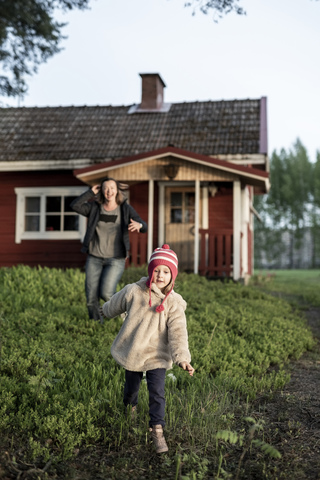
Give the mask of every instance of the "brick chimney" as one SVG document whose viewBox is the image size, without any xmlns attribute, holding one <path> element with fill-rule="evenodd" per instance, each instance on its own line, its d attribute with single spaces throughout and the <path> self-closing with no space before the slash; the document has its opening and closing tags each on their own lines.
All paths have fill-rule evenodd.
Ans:
<svg viewBox="0 0 320 480">
<path fill-rule="evenodd" d="M 141 103 L 139 107 L 140 110 L 159 110 L 163 107 L 164 101 L 164 90 L 165 84 L 158 73 L 151 73 L 149 74 L 140 74 L 142 81 L 142 96 Z"/>
</svg>

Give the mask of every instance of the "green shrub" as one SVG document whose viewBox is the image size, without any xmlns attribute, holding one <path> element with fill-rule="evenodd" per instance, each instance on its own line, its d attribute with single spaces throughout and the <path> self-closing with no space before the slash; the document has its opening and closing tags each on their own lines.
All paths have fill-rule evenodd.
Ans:
<svg viewBox="0 0 320 480">
<path fill-rule="evenodd" d="M 111 344 L 122 323 L 121 317 L 101 323 L 88 320 L 84 290 L 84 274 L 79 270 L 65 270 L 19 266 L 0 269 L 0 317 L 2 337 L 0 371 L 0 432 L 24 447 L 27 457 L 47 459 L 53 457 L 59 459 L 72 457 L 76 449 L 101 442 L 109 449 L 130 448 L 130 427 L 122 404 L 123 370 L 115 363 L 110 354 Z M 201 444 L 206 451 L 215 445 L 217 431 L 232 430 L 233 420 L 232 411 L 243 398 L 254 398 L 257 393 L 282 387 L 288 379 L 284 366 L 289 358 L 296 358 L 313 345 L 312 336 L 299 312 L 293 311 L 287 302 L 272 297 L 256 289 L 229 282 L 215 282 L 196 275 L 179 274 L 174 289 L 188 301 L 187 316 L 190 348 L 196 373 L 192 379 L 178 367 L 173 368 L 174 377 L 166 377 L 167 420 L 176 445 L 180 445 L 187 432 Z M 140 420 L 135 432 L 137 445 L 144 449 L 146 441 L 146 426 L 148 422 L 148 393 L 143 383 L 140 396 Z M 146 267 L 127 269 L 119 286 L 136 281 L 147 274 Z M 199 457 L 194 456 L 186 462 L 191 470 Z M 200 467 L 206 471 L 206 461 Z M 213 449 L 211 455 L 218 455 Z"/>
</svg>

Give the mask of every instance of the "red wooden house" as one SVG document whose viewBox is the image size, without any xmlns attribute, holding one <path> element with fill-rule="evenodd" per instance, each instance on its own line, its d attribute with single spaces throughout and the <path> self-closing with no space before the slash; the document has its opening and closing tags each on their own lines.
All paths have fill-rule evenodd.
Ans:
<svg viewBox="0 0 320 480">
<path fill-rule="evenodd" d="M 140 104 L 128 106 L 102 106 L 26 108 L 0 108 L 0 115 L 0 267 L 21 264 L 55 267 L 83 267 L 86 257 L 80 252 L 86 219 L 70 211 L 70 201 L 91 185 L 98 183 L 103 177 L 110 176 L 128 185 L 127 195 L 131 204 L 148 223 L 148 234 L 131 234 L 131 256 L 128 262 L 137 265 L 145 263 L 155 247 L 167 242 L 178 253 L 180 270 L 218 277 L 226 276 L 246 280 L 253 272 L 253 196 L 269 190 L 266 98 L 241 100 L 171 103 L 164 103 L 164 83 L 159 74 L 142 74 L 142 96 Z"/>
</svg>

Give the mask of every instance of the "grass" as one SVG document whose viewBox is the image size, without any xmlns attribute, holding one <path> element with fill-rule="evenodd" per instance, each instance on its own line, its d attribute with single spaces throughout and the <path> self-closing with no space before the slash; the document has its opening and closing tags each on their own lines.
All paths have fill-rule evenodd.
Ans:
<svg viewBox="0 0 320 480">
<path fill-rule="evenodd" d="M 1 458 L 8 471 L 35 478 L 116 479 L 171 479 L 240 478 L 244 453 L 257 450 L 259 480 L 265 477 L 265 458 L 279 456 L 279 452 L 264 440 L 264 427 L 258 416 L 250 416 L 250 402 L 260 393 L 270 394 L 285 385 L 289 378 L 285 367 L 290 358 L 297 358 L 314 345 L 312 335 L 300 313 L 292 308 L 286 300 L 268 295 L 257 286 L 245 287 L 239 284 L 214 282 L 195 275 L 179 274 L 175 288 L 188 302 L 187 314 L 190 348 L 196 373 L 192 379 L 176 365 L 166 378 L 166 416 L 169 453 L 160 458 L 155 455 L 148 434 L 148 397 L 146 383 L 142 383 L 139 401 L 139 415 L 135 424 L 127 416 L 122 404 L 123 371 L 110 356 L 110 346 L 123 321 L 119 317 L 101 324 L 87 319 L 84 292 L 84 274 L 78 270 L 35 269 L 20 266 L 0 269 L 1 362 L 0 367 L 0 445 L 7 454 Z M 136 280 L 146 273 L 144 269 L 127 269 L 119 287 Z M 262 277 L 263 289 L 271 287 L 271 282 Z M 280 282 L 269 289 L 281 289 Z M 309 292 L 308 281 L 303 284 Z"/>
<path fill-rule="evenodd" d="M 255 272 L 250 284 L 262 287 L 267 291 L 279 292 L 278 293 L 297 297 L 298 299 L 316 306 L 320 306 L 320 272 L 319 268 L 314 270 L 262 270 Z"/>
</svg>

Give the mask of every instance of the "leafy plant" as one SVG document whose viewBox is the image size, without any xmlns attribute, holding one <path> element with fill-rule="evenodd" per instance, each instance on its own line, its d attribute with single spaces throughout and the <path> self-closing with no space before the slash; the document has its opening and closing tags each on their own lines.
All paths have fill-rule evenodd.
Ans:
<svg viewBox="0 0 320 480">
<path fill-rule="evenodd" d="M 0 390 L 0 431 L 9 450 L 20 452 L 26 463 L 32 460 L 37 465 L 50 465 L 73 458 L 77 452 L 99 447 L 114 455 L 114 467 L 100 466 L 107 471 L 106 478 L 115 478 L 112 467 L 117 469 L 117 479 L 128 478 L 128 469 L 122 464 L 139 453 L 141 471 L 148 478 L 155 478 L 153 466 L 149 461 L 153 454 L 147 433 L 148 419 L 148 391 L 143 381 L 139 397 L 139 413 L 137 423 L 133 425 L 122 404 L 122 392 L 125 372 L 115 363 L 110 354 L 111 343 L 123 323 L 120 317 L 101 324 L 88 319 L 84 291 L 84 274 L 79 270 L 63 270 L 20 266 L 0 269 L 0 311 L 1 333 Z M 167 478 L 168 471 L 174 470 L 179 478 L 200 479 L 210 475 L 217 479 L 223 469 L 225 478 L 235 468 L 227 464 L 224 455 L 226 445 L 240 447 L 247 452 L 254 447 L 268 457 L 276 452 L 259 437 L 262 423 L 254 422 L 254 436 L 237 429 L 236 414 L 238 409 L 260 392 L 270 392 L 283 386 L 289 379 L 285 366 L 290 358 L 297 358 L 314 344 L 311 334 L 299 312 L 293 310 L 285 300 L 274 298 L 253 287 L 246 287 L 232 283 L 213 282 L 196 275 L 179 274 L 175 288 L 188 301 L 187 316 L 190 347 L 196 372 L 193 379 L 175 365 L 166 378 L 166 417 L 170 454 L 157 471 L 161 478 Z M 120 286 L 137 280 L 146 274 L 146 268 L 126 270 Z"/>
</svg>

